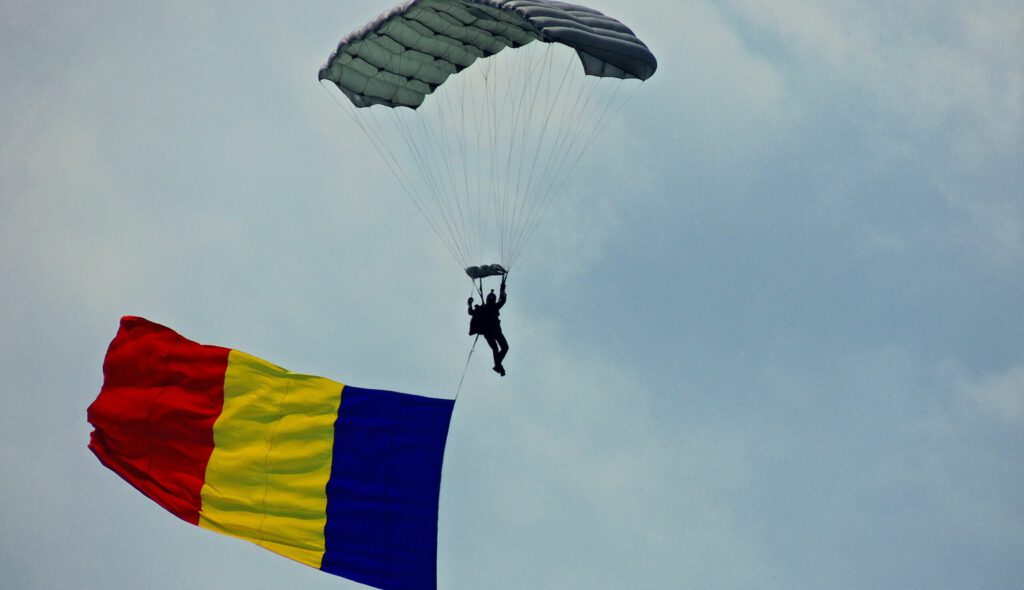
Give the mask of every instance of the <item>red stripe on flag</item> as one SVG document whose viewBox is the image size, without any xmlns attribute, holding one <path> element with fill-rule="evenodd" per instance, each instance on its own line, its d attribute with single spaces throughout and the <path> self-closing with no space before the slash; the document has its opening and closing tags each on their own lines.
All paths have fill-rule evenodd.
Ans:
<svg viewBox="0 0 1024 590">
<path fill-rule="evenodd" d="M 183 520 L 197 525 L 201 506 L 201 492 L 208 462 L 214 446 L 213 427 L 223 408 L 223 384 L 230 349 L 198 344 L 165 327 L 137 317 L 122 317 L 119 331 L 109 348 L 104 363 L 104 385 L 98 397 L 88 410 L 88 420 L 94 427 L 89 446 L 101 462 L 147 496 Z"/>
</svg>

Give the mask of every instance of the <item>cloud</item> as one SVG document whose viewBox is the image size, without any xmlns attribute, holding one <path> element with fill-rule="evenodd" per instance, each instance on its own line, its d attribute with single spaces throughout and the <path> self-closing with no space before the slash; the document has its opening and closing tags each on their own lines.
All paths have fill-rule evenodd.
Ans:
<svg viewBox="0 0 1024 590">
<path fill-rule="evenodd" d="M 504 320 L 512 348 L 505 380 L 490 372 L 485 344 L 479 343 L 455 414 L 447 456 L 440 528 L 442 587 L 902 588 L 927 578 L 933 587 L 1019 587 L 1021 385 L 1019 262 L 1021 254 L 1020 75 L 1020 16 L 1003 2 L 840 6 L 807 0 L 596 5 L 633 26 L 659 56 L 662 66 L 588 155 L 515 274 Z M 22 586 L 161 586 L 336 587 L 339 582 L 233 539 L 203 534 L 176 521 L 97 464 L 85 450 L 84 409 L 99 387 L 101 358 L 120 313 L 142 313 L 202 342 L 237 347 L 292 369 L 362 385 L 450 396 L 466 360 L 465 280 L 356 129 L 316 84 L 315 71 L 343 33 L 379 12 L 380 3 L 365 1 L 252 11 L 229 6 L 4 5 L 0 62 L 14 73 L 0 91 L 6 117 L 0 118 L 0 310 L 3 380 L 11 394 L 0 432 L 0 472 L 22 475 L 0 483 L 2 514 L 12 524 L 2 564 Z M 963 252 L 981 248 L 1007 264 L 980 270 Z M 958 358 L 957 370 L 935 376 L 940 358 Z M 58 581 L 53 559 L 70 565 Z"/>
<path fill-rule="evenodd" d="M 812 0 L 785 0 L 768 5 L 748 0 L 726 2 L 723 12 L 735 25 L 747 44 L 763 53 L 780 72 L 795 100 L 804 101 L 805 112 L 820 112 L 822 125 L 856 124 L 848 130 L 890 148 L 861 154 L 865 166 L 880 165 L 920 168 L 927 176 L 938 203 L 951 207 L 961 219 L 941 231 L 944 241 L 951 233 L 966 249 L 978 252 L 978 258 L 997 262 L 1003 270 L 1019 268 L 1024 258 L 1024 208 L 1016 188 L 1023 180 L 1019 157 L 1024 146 L 1024 69 L 1019 51 L 1011 50 L 1024 44 L 1024 17 L 1013 2 L 972 3 L 909 1 L 881 7 L 875 4 L 843 5 Z"/>
<path fill-rule="evenodd" d="M 952 122 L 961 133 L 982 132 L 997 149 L 1021 144 L 1018 131 L 1024 119 L 1024 103 L 1020 102 L 1023 75 L 1019 68 L 1019 58 L 1007 49 L 1018 45 L 1024 32 L 1024 20 L 1012 2 L 992 2 L 977 4 L 946 3 L 938 12 L 934 2 L 902 2 L 884 9 L 876 5 L 837 5 L 814 0 L 783 0 L 769 6 L 748 0 L 732 0 L 726 10 L 756 32 L 749 33 L 756 44 L 758 34 L 769 34 L 773 45 L 783 53 L 769 51 L 775 63 L 788 63 L 787 68 L 808 67 L 826 76 L 819 83 L 835 80 L 850 86 L 849 90 L 864 92 L 881 111 L 888 111 L 911 124 L 912 128 L 936 130 Z"/>
<path fill-rule="evenodd" d="M 738 588 L 751 582 L 757 563 L 754 549 L 745 542 L 719 486 L 735 486 L 742 475 L 731 473 L 741 452 L 730 441 L 707 430 L 684 432 L 662 427 L 654 416 L 668 392 L 653 392 L 625 364 L 594 356 L 550 323 L 512 313 L 506 321 L 512 351 L 506 365 L 510 376 L 496 382 L 490 373 L 486 347 L 479 348 L 460 400 L 449 445 L 443 517 L 450 525 L 442 531 L 442 557 L 462 564 L 456 586 L 593 588 L 626 587 L 638 583 Z M 502 534 L 479 536 L 482 531 L 497 531 Z"/>
<path fill-rule="evenodd" d="M 1003 371 L 972 378 L 961 375 L 957 378 L 957 389 L 964 399 L 974 407 L 986 414 L 1003 422 L 1017 426 L 1024 426 L 1024 362 Z"/>
</svg>

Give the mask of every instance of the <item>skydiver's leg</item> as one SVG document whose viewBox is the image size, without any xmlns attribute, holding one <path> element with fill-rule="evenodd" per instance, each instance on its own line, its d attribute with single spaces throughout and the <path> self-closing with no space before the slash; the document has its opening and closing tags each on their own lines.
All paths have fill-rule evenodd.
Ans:
<svg viewBox="0 0 1024 590">
<path fill-rule="evenodd" d="M 500 353 L 497 353 L 498 364 L 500 364 L 508 353 L 509 347 L 506 339 L 500 330 L 495 336 L 496 343 L 501 349 Z"/>
<path fill-rule="evenodd" d="M 494 371 L 502 372 L 500 351 L 498 345 L 495 334 L 488 333 L 484 335 L 485 339 L 490 347 L 492 351 L 494 362 Z"/>
<path fill-rule="evenodd" d="M 505 376 L 505 371 L 501 361 L 505 355 L 499 346 L 499 340 L 504 344 L 504 338 L 499 331 L 497 334 L 486 334 L 485 338 L 492 350 L 494 361 L 494 365 L 493 370 L 503 376 Z M 505 345 L 507 348 L 507 343 Z"/>
</svg>

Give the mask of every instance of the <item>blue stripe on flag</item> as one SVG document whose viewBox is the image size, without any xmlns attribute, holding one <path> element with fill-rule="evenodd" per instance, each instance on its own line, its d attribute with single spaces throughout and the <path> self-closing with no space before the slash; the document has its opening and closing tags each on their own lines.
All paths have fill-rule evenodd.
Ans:
<svg viewBox="0 0 1024 590">
<path fill-rule="evenodd" d="M 436 590 L 438 504 L 444 452 L 454 401 L 347 386 L 343 390 L 335 431 L 332 471 L 327 487 L 327 523 L 325 529 L 326 550 L 320 567 L 324 571 L 384 590 Z"/>
</svg>

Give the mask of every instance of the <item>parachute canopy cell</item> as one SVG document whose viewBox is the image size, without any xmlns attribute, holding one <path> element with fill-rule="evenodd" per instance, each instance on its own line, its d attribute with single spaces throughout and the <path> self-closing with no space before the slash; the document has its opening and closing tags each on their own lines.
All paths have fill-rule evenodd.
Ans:
<svg viewBox="0 0 1024 590">
<path fill-rule="evenodd" d="M 565 45 L 575 50 L 586 73 L 590 76 L 645 80 L 653 75 L 657 67 L 656 58 L 642 41 L 624 24 L 589 7 L 548 0 L 412 0 L 389 10 L 343 39 L 335 52 L 319 72 L 320 80 L 330 80 L 358 107 L 381 105 L 416 109 L 432 92 L 452 75 L 470 66 L 479 58 L 491 56 L 508 47 L 517 48 L 537 40 Z"/>
</svg>

